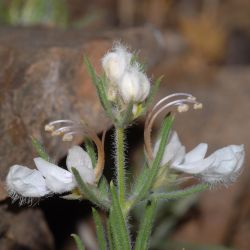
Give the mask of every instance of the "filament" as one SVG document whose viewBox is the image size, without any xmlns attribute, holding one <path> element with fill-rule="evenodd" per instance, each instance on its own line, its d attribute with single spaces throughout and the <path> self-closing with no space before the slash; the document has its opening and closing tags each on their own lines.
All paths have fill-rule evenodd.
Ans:
<svg viewBox="0 0 250 250">
<path fill-rule="evenodd" d="M 151 140 L 151 133 L 153 125 L 155 120 L 162 112 L 171 107 L 177 106 L 179 108 L 178 110 L 179 112 L 183 112 L 188 110 L 188 104 L 193 104 L 193 108 L 196 109 L 202 108 L 202 104 L 196 101 L 196 98 L 190 94 L 182 93 L 175 93 L 177 94 L 172 94 L 162 99 L 155 105 L 150 113 L 149 113 L 145 123 L 144 135 L 145 149 L 149 160 L 153 160 L 153 152 Z M 179 96 L 184 96 L 187 98 L 179 99 L 175 100 L 167 103 L 162 106 L 161 105 L 171 98 L 176 97 L 181 97 Z"/>
</svg>

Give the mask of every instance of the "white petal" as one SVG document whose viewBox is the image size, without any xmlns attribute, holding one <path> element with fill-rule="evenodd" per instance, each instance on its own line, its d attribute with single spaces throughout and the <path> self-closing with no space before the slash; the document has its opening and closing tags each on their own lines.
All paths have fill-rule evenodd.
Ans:
<svg viewBox="0 0 250 250">
<path fill-rule="evenodd" d="M 81 147 L 77 146 L 72 146 L 74 147 L 70 148 L 68 154 L 67 159 L 66 161 L 67 167 L 71 172 L 71 168 L 73 167 L 77 169 L 80 175 L 85 182 L 89 183 L 93 183 L 95 179 L 94 171 L 93 168 L 91 160 L 87 152 L 82 149 Z"/>
<path fill-rule="evenodd" d="M 209 171 L 212 172 L 226 175 L 229 174 L 234 171 L 238 171 L 241 167 L 243 163 L 244 159 L 244 147 L 242 146 L 231 145 L 226 147 L 225 147 L 218 150 L 214 152 L 211 156 L 214 156 L 216 159 L 213 165 L 210 169 Z"/>
<path fill-rule="evenodd" d="M 85 168 L 81 170 L 80 176 L 82 177 L 83 181 L 90 184 L 94 184 L 95 180 L 95 176 L 94 169 L 86 168 Z"/>
<path fill-rule="evenodd" d="M 204 159 L 205 156 L 207 151 L 208 145 L 204 143 L 201 143 L 198 145 L 192 150 L 186 154 L 184 162 L 186 163 L 190 163 Z"/>
<path fill-rule="evenodd" d="M 141 102 L 145 100 L 148 96 L 150 91 L 150 82 L 147 76 L 141 72 L 139 72 L 139 80 L 141 93 L 140 100 Z"/>
<path fill-rule="evenodd" d="M 176 152 L 172 160 L 170 161 L 172 162 L 171 165 L 178 165 L 182 163 L 185 156 L 185 147 L 181 145 L 177 151 Z"/>
<path fill-rule="evenodd" d="M 39 157 L 34 159 L 34 161 L 38 169 L 45 178 L 46 184 L 49 189 L 55 193 L 63 193 L 72 190 L 76 185 L 73 175 L 68 171 L 59 167 L 58 166 L 47 161 Z"/>
<path fill-rule="evenodd" d="M 214 152 L 211 156 L 215 158 L 215 160 L 213 164 L 206 170 L 202 173 L 201 174 L 201 178 L 205 181 L 210 183 L 214 183 L 221 182 L 227 184 L 233 182 L 238 176 L 240 172 L 240 170 L 243 164 L 244 160 L 245 153 L 243 145 L 232 145 L 225 147 Z"/>
<path fill-rule="evenodd" d="M 211 156 L 207 158 L 206 159 L 190 163 L 186 163 L 175 166 L 172 166 L 170 167 L 176 170 L 184 172 L 190 174 L 199 174 L 206 170 L 210 167 L 211 167 L 215 160 L 215 158 L 213 155 L 211 158 Z"/>
<path fill-rule="evenodd" d="M 166 146 L 162 160 L 161 165 L 165 165 L 165 164 L 170 162 L 175 165 L 176 165 L 182 162 L 184 158 L 185 154 L 185 147 L 182 145 L 176 132 L 174 131 L 171 135 L 168 143 Z M 154 150 L 154 156 L 155 156 L 159 148 L 160 140 L 158 140 L 155 145 Z"/>
<path fill-rule="evenodd" d="M 117 81 L 121 78 L 125 71 L 130 65 L 130 61 L 132 57 L 132 54 L 127 51 L 125 47 L 119 45 L 115 47 L 114 47 L 112 51 L 107 53 L 103 58 L 102 61 L 102 65 L 105 72 L 107 76 L 113 83 L 117 83 Z"/>
<path fill-rule="evenodd" d="M 46 186 L 45 180 L 44 179 L 39 171 L 30 169 L 24 166 L 17 165 L 13 165 L 10 169 L 6 179 L 7 188 L 11 195 L 16 193 L 24 197 L 41 197 L 46 195 L 50 192 Z"/>
<path fill-rule="evenodd" d="M 242 166 L 244 161 L 245 155 L 244 145 L 230 145 L 231 148 L 234 153 L 237 160 L 237 162 L 236 166 L 235 171 L 238 171 Z"/>
<path fill-rule="evenodd" d="M 140 102 L 141 94 L 140 83 L 140 79 L 137 71 L 132 70 L 130 69 L 125 72 L 119 82 L 119 92 L 122 97 L 124 102 L 127 103 L 128 103 L 133 100 L 135 102 Z"/>
</svg>

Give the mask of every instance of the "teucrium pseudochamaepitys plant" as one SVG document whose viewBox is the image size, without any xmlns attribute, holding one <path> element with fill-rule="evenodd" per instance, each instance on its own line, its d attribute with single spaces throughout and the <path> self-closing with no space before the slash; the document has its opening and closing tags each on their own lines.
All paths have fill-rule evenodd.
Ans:
<svg viewBox="0 0 250 250">
<path fill-rule="evenodd" d="M 67 170 L 61 168 L 53 163 L 38 141 L 33 138 L 33 143 L 39 156 L 33 160 L 37 169 L 31 169 L 17 164 L 11 167 L 6 179 L 6 186 L 10 196 L 14 200 L 18 200 L 21 204 L 58 193 L 64 199 L 88 199 L 96 206 L 106 211 L 108 216 L 104 226 L 97 211 L 93 207 L 93 215 L 96 226 L 99 249 L 113 249 L 122 250 L 133 249 L 140 250 L 149 248 L 149 239 L 153 223 L 158 201 L 176 199 L 205 190 L 212 186 L 222 184 L 227 185 L 235 181 L 240 172 L 244 159 L 244 145 L 231 145 L 218 150 L 206 158 L 207 144 L 202 143 L 187 153 L 176 132 L 171 129 L 174 119 L 174 112 L 185 112 L 191 107 L 195 109 L 201 109 L 202 105 L 192 94 L 180 93 L 171 94 L 160 100 L 154 107 L 148 110 L 161 80 L 160 78 L 151 84 L 142 65 L 138 62 L 137 57 L 121 44 L 115 44 L 111 51 L 102 58 L 103 74 L 97 75 L 86 55 L 84 60 L 96 89 L 102 105 L 108 116 L 112 121 L 115 128 L 115 152 L 116 162 L 115 166 L 116 172 L 115 178 L 109 185 L 103 174 L 105 159 L 103 143 L 105 139 L 100 140 L 93 130 L 82 121 L 76 122 L 69 120 L 60 120 L 51 122 L 45 126 L 45 130 L 55 136 L 62 136 L 62 141 L 71 141 L 73 137 L 80 134 L 85 136 L 85 150 L 78 146 L 70 147 L 67 158 Z M 137 118 L 147 112 L 144 133 L 145 164 L 141 168 L 139 176 L 134 178 L 134 183 L 130 189 L 126 184 L 126 168 L 124 151 L 125 129 Z M 135 242 L 131 242 L 128 217 L 132 209 L 140 203 L 145 205 L 145 214 L 141 222 Z M 182 180 L 179 176 L 183 173 L 197 179 L 199 183 L 187 188 L 169 192 L 166 187 Z M 152 142 L 151 131 L 156 119 L 164 112 L 168 115 L 163 119 L 161 128 L 158 138 L 155 143 Z M 85 249 L 77 235 L 73 235 L 79 249 Z"/>
</svg>

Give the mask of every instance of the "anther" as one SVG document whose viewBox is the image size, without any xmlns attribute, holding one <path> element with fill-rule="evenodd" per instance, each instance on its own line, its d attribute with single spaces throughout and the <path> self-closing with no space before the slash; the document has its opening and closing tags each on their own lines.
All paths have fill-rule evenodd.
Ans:
<svg viewBox="0 0 250 250">
<path fill-rule="evenodd" d="M 196 97 L 194 96 L 189 96 L 187 99 L 191 100 L 196 101 Z"/>
<path fill-rule="evenodd" d="M 71 134 L 66 134 L 62 137 L 62 141 L 68 142 L 66 141 L 72 141 L 73 139 L 73 135 Z"/>
<path fill-rule="evenodd" d="M 203 108 L 203 104 L 201 103 L 195 103 L 193 106 L 193 107 L 195 110 L 198 109 L 202 109 Z"/>
<path fill-rule="evenodd" d="M 44 128 L 45 131 L 48 132 L 53 132 L 55 128 L 54 126 L 50 124 L 46 124 Z"/>
<path fill-rule="evenodd" d="M 51 135 L 54 136 L 58 136 L 62 134 L 62 132 L 60 131 L 56 130 L 52 132 Z"/>
<path fill-rule="evenodd" d="M 184 103 L 184 104 L 179 105 L 177 108 L 177 109 L 179 113 L 186 112 L 189 110 L 189 106 L 188 105 Z"/>
</svg>

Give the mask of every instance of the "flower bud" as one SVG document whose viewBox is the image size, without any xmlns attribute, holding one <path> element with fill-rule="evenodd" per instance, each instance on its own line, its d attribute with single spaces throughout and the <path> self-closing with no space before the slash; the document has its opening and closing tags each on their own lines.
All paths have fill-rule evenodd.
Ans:
<svg viewBox="0 0 250 250">
<path fill-rule="evenodd" d="M 142 102 L 145 100 L 149 93 L 150 88 L 150 84 L 148 78 L 141 72 L 134 68 L 131 68 L 131 69 L 125 72 L 119 84 L 119 91 L 125 103 L 130 103 L 128 102 L 132 101 L 136 103 Z"/>
<path fill-rule="evenodd" d="M 132 56 L 132 54 L 127 51 L 125 47 L 118 45 L 110 52 L 109 52 L 103 57 L 102 61 L 102 65 L 106 75 L 111 82 L 116 83 L 122 76 L 127 68 L 128 67 L 129 67 Z"/>
</svg>

